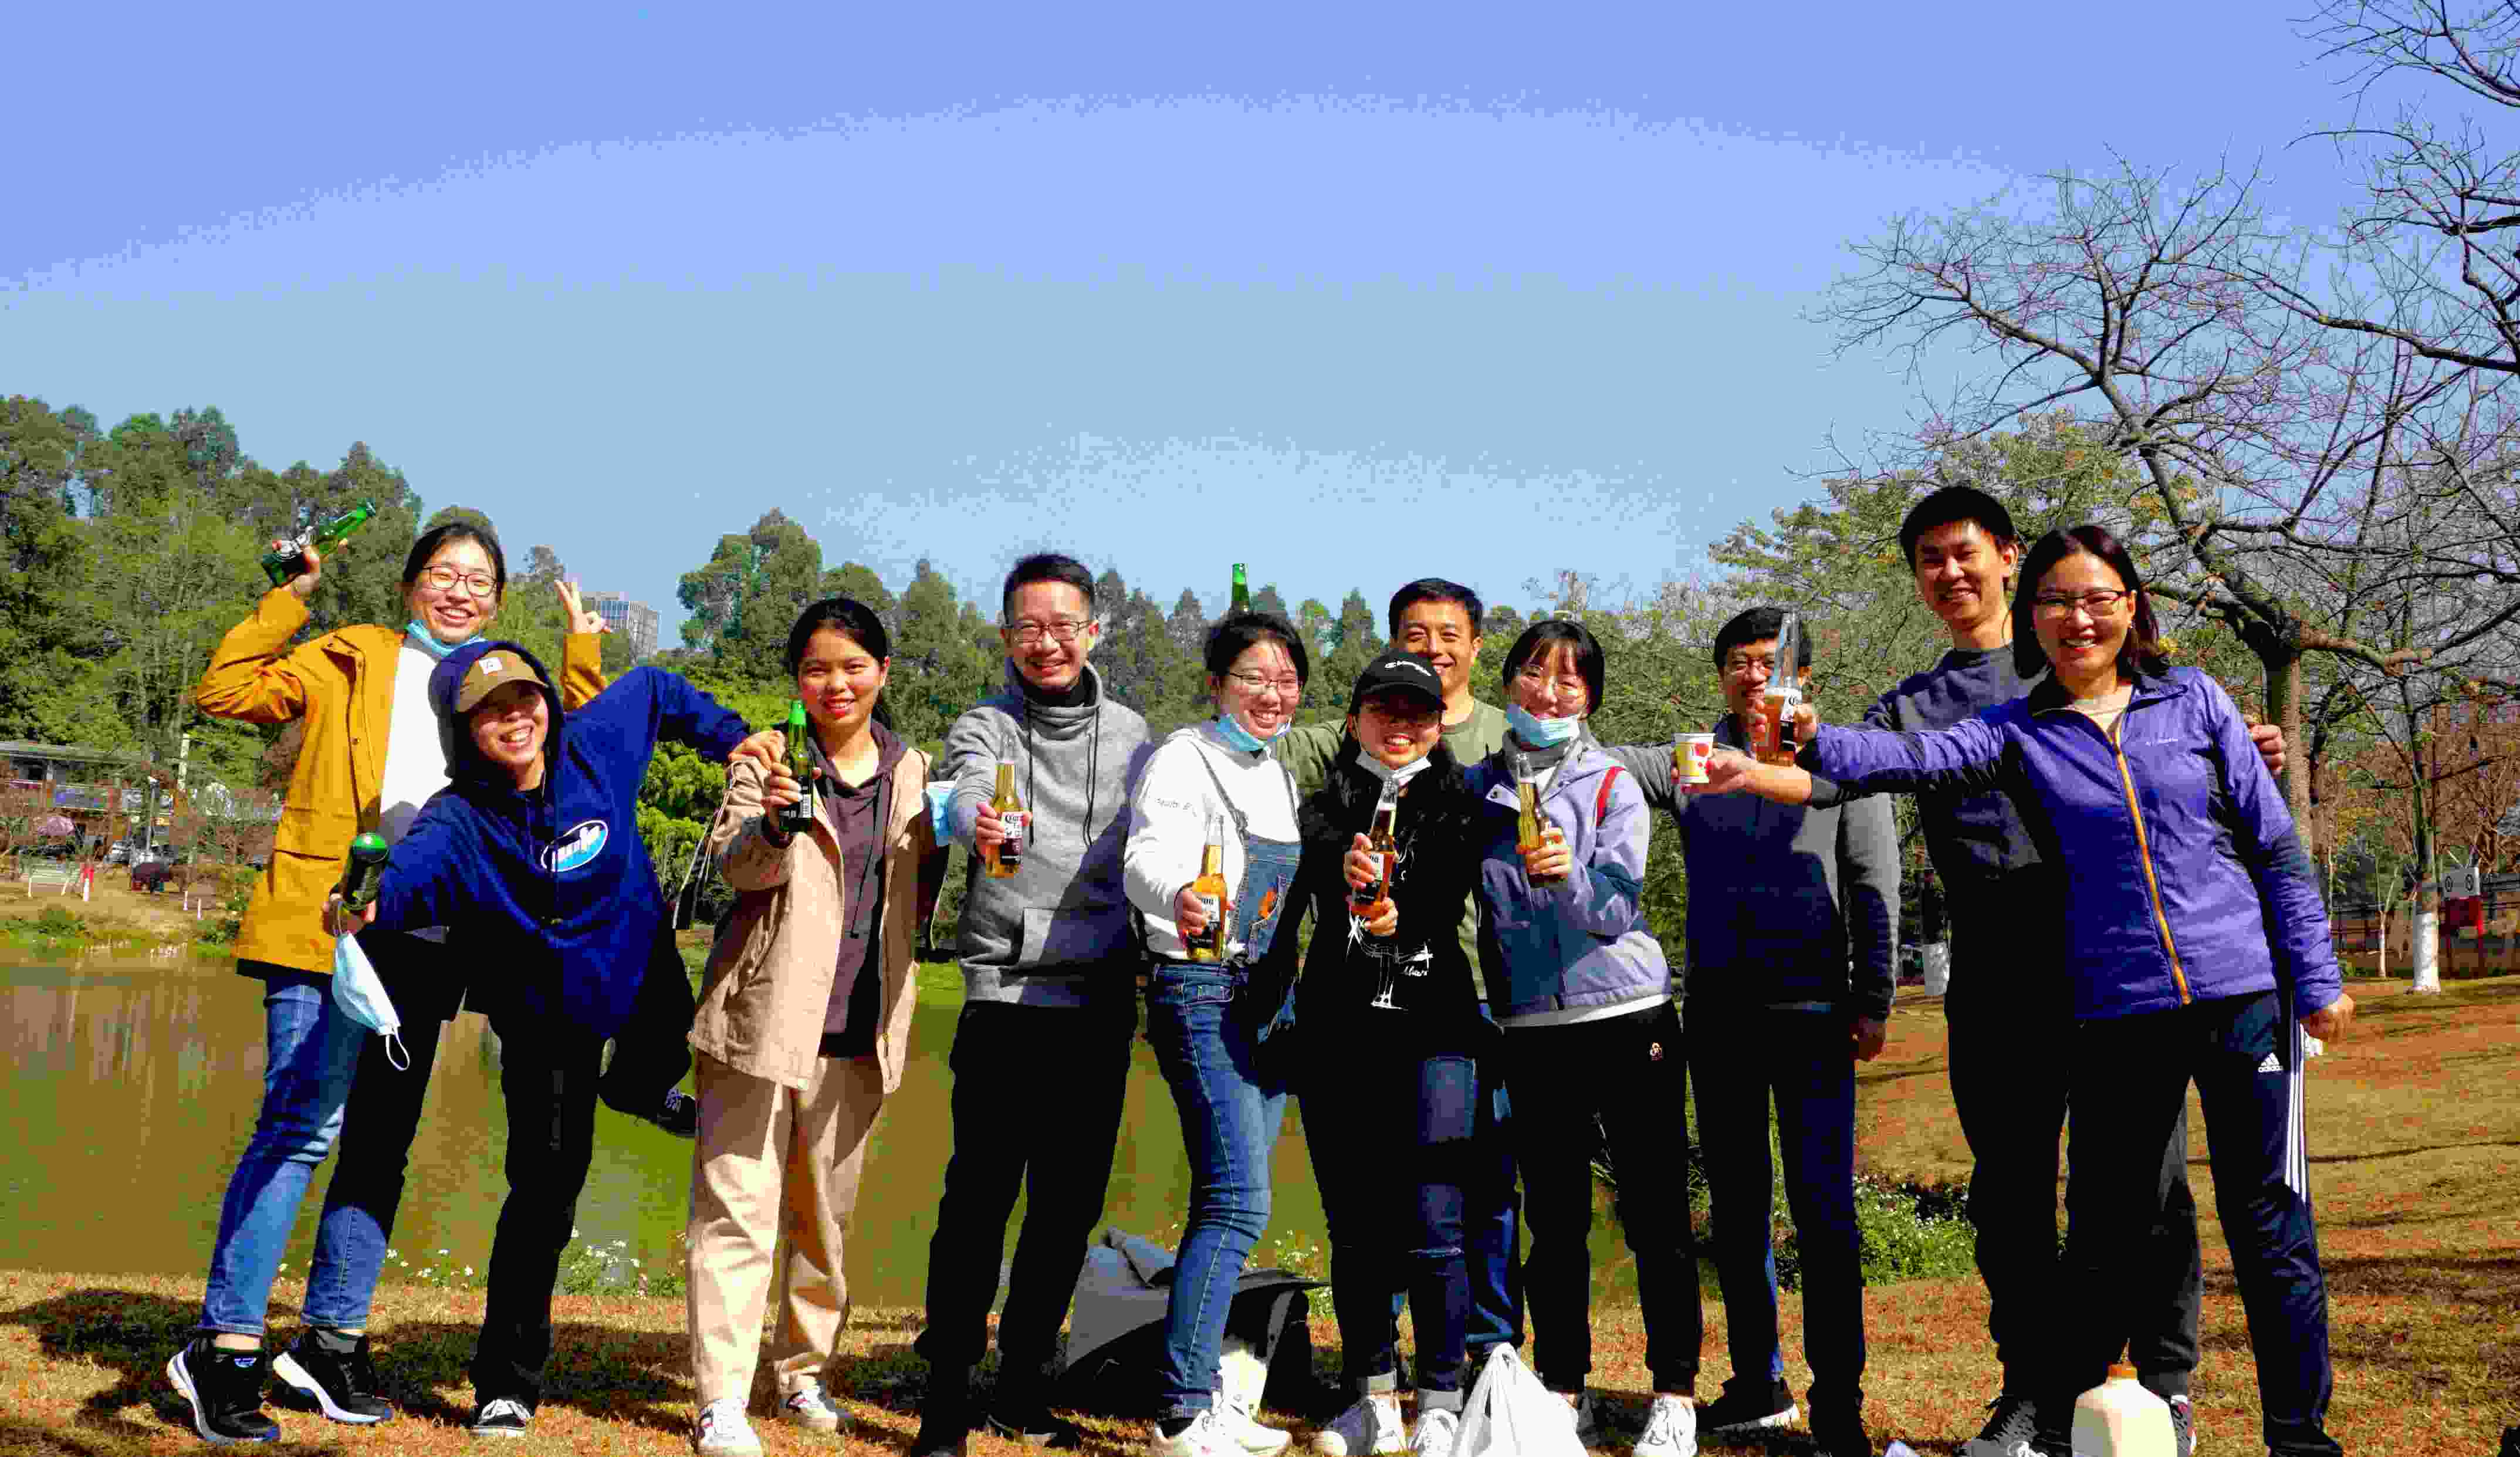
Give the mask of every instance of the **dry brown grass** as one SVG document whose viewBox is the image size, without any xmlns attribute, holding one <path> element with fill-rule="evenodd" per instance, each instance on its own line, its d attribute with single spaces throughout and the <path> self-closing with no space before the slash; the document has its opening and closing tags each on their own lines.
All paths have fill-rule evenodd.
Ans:
<svg viewBox="0 0 2520 1457">
<path fill-rule="evenodd" d="M 2365 1021 L 2317 1068 L 2312 1087 L 2315 1175 L 2331 1288 L 2337 1395 L 2331 1428 L 2349 1451 L 2402 1457 L 2492 1457 L 2501 1427 L 2520 1421 L 2520 1078 L 2513 1066 L 2520 978 L 2461 983 L 2440 998 L 2413 998 L 2400 984 L 2358 983 Z M 0 1451 L 76 1455 L 197 1449 L 159 1369 L 197 1314 L 199 1284 L 182 1279 L 0 1272 Z M 525 1451 L 686 1453 L 690 1399 L 680 1301 L 562 1296 L 552 1392 Z M 1949 1454 L 1972 1432 L 1993 1381 L 1981 1290 L 1971 1279 L 1903 1284 L 1871 1295 L 1870 1422 L 1928 1454 Z M 338 1428 L 309 1413 L 281 1412 L 293 1451 L 451 1453 L 475 1449 L 460 1427 L 471 1397 L 462 1370 L 480 1310 L 478 1294 L 391 1285 L 377 1299 L 379 1357 L 407 1406 L 404 1417 L 377 1429 Z M 1886 1056 L 1867 1070 L 1862 1097 L 1866 1161 L 1885 1174 L 1958 1178 L 1967 1165 L 1949 1108 L 1939 1009 L 1927 1002 L 1902 1012 Z M 837 1442 L 759 1422 L 771 1454 L 903 1452 L 914 1431 L 916 1311 L 860 1310 L 834 1374 L 863 1420 L 854 1436 Z M 2252 1363 L 2219 1228 L 2209 1228 L 2204 1367 L 2195 1382 L 2207 1450 L 2219 1457 L 2259 1449 Z M 1629 1308 L 1601 1314 L 1595 1384 L 1611 1393 L 1613 1433 L 1634 1437 L 1645 1387 L 1641 1321 Z M 1136 1427 L 1095 1422 L 1094 1457 L 1136 1451 Z M 1720 1311 L 1711 1309 L 1704 1392 L 1727 1374 Z M 1787 1379 L 1802 1387 L 1796 1302 L 1786 1300 Z M 1017 1457 L 1013 1445 L 981 1438 L 977 1457 Z M 2195 1171 L 2211 1226 L 2210 1172 L 2200 1158 Z M 1327 1359 L 1336 1333 L 1324 1318 L 1313 1334 Z"/>
</svg>

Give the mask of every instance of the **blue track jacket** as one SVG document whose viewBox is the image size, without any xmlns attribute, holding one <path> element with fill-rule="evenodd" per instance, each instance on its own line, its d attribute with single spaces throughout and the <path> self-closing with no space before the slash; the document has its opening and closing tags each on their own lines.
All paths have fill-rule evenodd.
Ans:
<svg viewBox="0 0 2520 1457">
<path fill-rule="evenodd" d="M 2058 887 L 2065 914 L 2057 944 L 2079 1020 L 2117 1017 L 2282 988 L 2293 1016 L 2325 1008 L 2343 992 L 2323 903 L 2288 809 L 2226 690 L 2197 669 L 2182 667 L 2139 677 L 2113 738 L 2077 709 L 2053 679 L 1943 731 L 1900 733 L 1822 727 L 1804 756 L 1806 766 L 1851 790 L 2011 790 L 2044 861 L 2064 868 Z"/>
<path fill-rule="evenodd" d="M 450 732 L 450 785 L 431 797 L 391 853 L 379 895 L 376 925 L 382 930 L 457 927 L 472 967 L 468 1003 L 496 1017 L 543 1018 L 598 1037 L 609 1037 L 626 1020 L 666 909 L 636 819 L 638 796 L 656 742 L 672 738 L 720 762 L 748 735 L 742 720 L 680 677 L 654 667 L 634 668 L 578 710 L 564 714 L 555 693 L 545 692 L 550 717 L 544 785 L 532 792 L 518 792 L 509 773 L 480 755 L 451 706 L 466 671 L 488 652 L 514 653 L 550 680 L 541 663 L 512 642 L 475 642 L 451 653 L 431 673 L 429 693 Z"/>
</svg>

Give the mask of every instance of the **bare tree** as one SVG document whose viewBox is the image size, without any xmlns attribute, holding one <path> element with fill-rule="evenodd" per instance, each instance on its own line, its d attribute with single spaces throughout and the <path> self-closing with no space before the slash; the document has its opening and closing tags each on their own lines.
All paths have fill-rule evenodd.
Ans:
<svg viewBox="0 0 2520 1457">
<path fill-rule="evenodd" d="M 2392 673 L 2484 643 L 2520 614 L 2520 569 L 2506 536 L 2410 547 L 2391 527 L 2419 480 L 2447 492 L 2493 475 L 2503 459 L 2498 381 L 2381 335 L 2335 330 L 2274 300 L 2261 280 L 2299 273 L 2301 250 L 2267 225 L 2252 197 L 2255 178 L 2215 173 L 2185 183 L 2125 165 L 2106 177 L 2052 176 L 2053 203 L 2025 205 L 2009 195 L 1941 218 L 1904 217 L 1854 249 L 1866 267 L 1836 284 L 1820 317 L 1839 327 L 1841 347 L 1903 350 L 1920 375 L 1954 347 L 1985 357 L 1988 365 L 1936 406 L 1924 436 L 1945 448 L 2060 409 L 2131 467 L 2121 530 L 2144 557 L 2150 589 L 2230 628 L 2264 667 L 2267 712 L 2300 743 L 2305 662 L 2321 654 Z M 2429 641 L 2391 647 L 2362 631 L 2361 603 L 2397 598 L 2452 579 L 2479 584 L 2484 606 Z M 2310 761 L 2298 754 L 2287 762 L 2287 796 L 2309 839 Z"/>
</svg>

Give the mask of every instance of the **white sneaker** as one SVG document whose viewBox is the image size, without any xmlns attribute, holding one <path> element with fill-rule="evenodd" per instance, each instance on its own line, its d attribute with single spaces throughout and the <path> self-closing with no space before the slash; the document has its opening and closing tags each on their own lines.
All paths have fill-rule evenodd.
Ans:
<svg viewBox="0 0 2520 1457">
<path fill-rule="evenodd" d="M 1406 1443 L 1398 1397 L 1396 1391 L 1362 1395 L 1316 1435 L 1315 1446 L 1328 1457 L 1368 1457 L 1372 1454 L 1395 1454 L 1403 1451 Z"/>
<path fill-rule="evenodd" d="M 1696 1413 L 1693 1401 L 1678 1396 L 1658 1394 L 1652 1398 L 1644 1430 L 1633 1449 L 1633 1457 L 1696 1457 L 1698 1446 L 1696 1438 Z"/>
<path fill-rule="evenodd" d="M 1601 1446 L 1601 1433 L 1593 1395 L 1588 1389 L 1577 1393 L 1562 1393 L 1574 1416 L 1575 1434 L 1580 1444 L 1590 1449 Z"/>
<path fill-rule="evenodd" d="M 758 1437 L 749 1424 L 743 1399 L 727 1396 L 708 1403 L 701 1411 L 696 1425 L 694 1439 L 696 1450 L 702 1457 L 758 1457 L 762 1450 Z"/>
<path fill-rule="evenodd" d="M 1155 1428 L 1147 1451 L 1150 1457 L 1239 1457 L 1238 1449 L 1223 1434 L 1215 1410 L 1201 1411 L 1187 1429 L 1172 1437 L 1163 1436 L 1160 1426 Z"/>
<path fill-rule="evenodd" d="M 819 1433 L 836 1433 L 845 1420 L 845 1413 L 818 1382 L 799 1389 L 782 1402 L 779 1413 L 781 1418 Z"/>
<path fill-rule="evenodd" d="M 1409 1449 L 1413 1457 L 1452 1457 L 1459 1438 L 1460 1423 L 1457 1413 L 1444 1409 L 1422 1408 Z"/>
<path fill-rule="evenodd" d="M 1273 1457 L 1290 1445 L 1291 1435 L 1286 1431 L 1269 1428 L 1260 1424 L 1251 1408 L 1219 1392 L 1214 1409 L 1218 1433 L 1226 1442 L 1252 1457 Z"/>
</svg>

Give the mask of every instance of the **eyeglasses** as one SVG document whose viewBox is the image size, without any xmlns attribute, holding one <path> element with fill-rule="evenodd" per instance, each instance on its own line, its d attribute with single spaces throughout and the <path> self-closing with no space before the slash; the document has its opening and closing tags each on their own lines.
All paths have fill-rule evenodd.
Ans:
<svg viewBox="0 0 2520 1457">
<path fill-rule="evenodd" d="M 437 591 L 451 591 L 461 584 L 472 597 L 489 598 L 497 591 L 497 580 L 491 575 L 476 571 L 467 573 L 446 566 L 432 566 L 424 569 L 417 577 L 420 582 Z"/>
<path fill-rule="evenodd" d="M 1738 678 L 1757 677 L 1773 677 L 1776 667 L 1776 659 L 1772 656 L 1759 658 L 1746 658 L 1731 660 L 1725 665 L 1725 671 L 1728 675 Z"/>
<path fill-rule="evenodd" d="M 1303 680 L 1292 676 L 1273 679 L 1263 675 L 1230 671 L 1223 675 L 1232 679 L 1256 696 L 1273 690 L 1282 699 L 1290 701 L 1300 699 L 1303 691 Z"/>
<path fill-rule="evenodd" d="M 1004 629 L 1018 647 L 1036 647 L 1047 637 L 1063 646 L 1072 645 L 1091 623 L 1078 619 L 1063 619 L 1045 624 L 1026 621 L 1011 624 Z"/>
<path fill-rule="evenodd" d="M 1577 674 L 1559 675 L 1552 680 L 1545 671 L 1533 666 L 1526 666 L 1517 673 L 1516 681 L 1528 691 L 1538 692 L 1545 688 L 1552 688 L 1556 696 L 1582 697 L 1589 693 L 1589 686 L 1584 678 Z"/>
<path fill-rule="evenodd" d="M 2078 608 L 2093 618 L 2110 615 L 2133 596 L 2131 592 L 2119 590 L 2099 590 L 2078 595 L 2041 595 L 2035 601 L 2035 609 L 2042 615 L 2060 617 L 2071 615 Z"/>
</svg>

